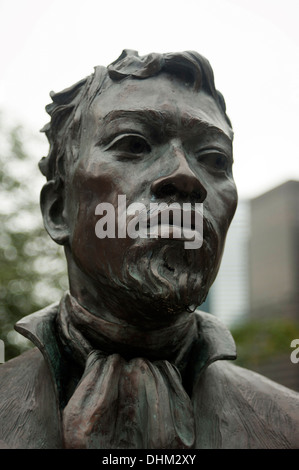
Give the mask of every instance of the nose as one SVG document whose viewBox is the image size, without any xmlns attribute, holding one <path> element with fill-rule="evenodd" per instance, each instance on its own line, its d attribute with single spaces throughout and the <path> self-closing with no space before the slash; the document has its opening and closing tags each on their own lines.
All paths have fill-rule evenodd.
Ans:
<svg viewBox="0 0 299 470">
<path fill-rule="evenodd" d="M 207 193 L 206 189 L 203 184 L 190 167 L 187 160 L 183 149 L 177 146 L 173 150 L 168 158 L 177 162 L 176 168 L 172 171 L 154 181 L 151 186 L 152 193 L 159 198 L 163 198 L 176 195 L 184 199 L 188 198 L 202 203 L 206 199 Z"/>
</svg>

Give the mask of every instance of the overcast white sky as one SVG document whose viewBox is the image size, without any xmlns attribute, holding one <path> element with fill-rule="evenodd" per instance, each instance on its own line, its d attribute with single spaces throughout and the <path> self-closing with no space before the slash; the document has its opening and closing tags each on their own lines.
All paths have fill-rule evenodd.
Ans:
<svg viewBox="0 0 299 470">
<path fill-rule="evenodd" d="M 18 122 L 24 124 L 30 132 L 37 133 L 49 119 L 43 108 L 49 101 L 49 90 L 59 91 L 93 72 L 94 65 L 107 65 L 117 58 L 124 48 L 137 49 L 141 55 L 151 52 L 164 52 L 188 50 L 195 50 L 207 57 L 214 69 L 216 86 L 224 95 L 235 132 L 235 175 L 240 197 L 254 197 L 288 179 L 299 179 L 298 121 L 299 95 L 299 0 L 113 0 L 0 0 L 0 109 L 4 110 L 9 122 Z M 47 142 L 43 139 L 38 150 L 41 156 L 47 152 Z"/>
</svg>

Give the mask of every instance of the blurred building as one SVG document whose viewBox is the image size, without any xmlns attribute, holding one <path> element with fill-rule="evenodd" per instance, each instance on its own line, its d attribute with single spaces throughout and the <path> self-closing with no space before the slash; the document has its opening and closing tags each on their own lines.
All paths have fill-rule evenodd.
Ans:
<svg viewBox="0 0 299 470">
<path fill-rule="evenodd" d="M 290 318 L 299 321 L 299 181 L 288 181 L 251 201 L 251 226 L 250 249 L 250 292 L 251 314 L 253 318 Z"/>
<path fill-rule="evenodd" d="M 208 300 L 209 311 L 214 314 L 225 324 L 229 327 L 241 322 L 249 312 L 250 293 L 249 288 L 249 253 L 248 249 L 249 245 L 250 227 L 250 205 L 249 201 L 243 200 L 239 200 L 238 206 L 235 215 L 228 232 L 222 261 L 218 275 L 209 293 Z"/>
<path fill-rule="evenodd" d="M 205 303 L 201 308 L 215 315 L 230 328 L 237 326 L 245 320 L 261 321 L 261 337 L 252 339 L 253 352 L 261 340 L 263 333 L 270 333 L 270 326 L 274 319 L 295 322 L 299 325 L 299 181 L 289 181 L 249 201 L 241 200 L 228 233 L 223 259 L 217 278 L 212 287 Z M 299 364 L 293 364 L 290 359 L 291 352 L 290 343 L 295 337 L 286 341 L 285 336 L 282 341 L 285 349 L 260 362 L 254 367 L 249 367 L 286 386 L 299 391 Z M 297 338 L 299 338 L 299 328 Z"/>
<path fill-rule="evenodd" d="M 299 322 L 299 181 L 289 181 L 251 200 L 251 226 L 250 249 L 250 312 L 252 318 L 270 322 L 275 319 Z M 257 371 L 282 384 L 299 391 L 299 364 L 293 364 L 290 359 L 290 343 L 293 338 L 289 338 L 289 344 L 285 344 L 285 352 L 275 354 L 256 368 Z M 297 338 L 299 338 L 299 328 Z"/>
</svg>

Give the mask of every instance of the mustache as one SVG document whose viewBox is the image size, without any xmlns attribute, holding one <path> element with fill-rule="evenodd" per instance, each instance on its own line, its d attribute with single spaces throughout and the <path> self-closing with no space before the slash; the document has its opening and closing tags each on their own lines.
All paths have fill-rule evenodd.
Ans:
<svg viewBox="0 0 299 470">
<path fill-rule="evenodd" d="M 203 211 L 202 207 L 194 208 L 188 208 L 186 209 L 179 206 L 171 207 L 166 204 L 162 203 L 157 207 L 151 207 L 147 212 L 147 227 L 155 225 L 160 225 L 168 222 L 169 225 L 173 225 L 178 226 L 182 228 L 187 225 L 192 229 L 195 229 L 197 220 L 200 218 L 203 218 Z M 189 203 L 188 206 L 192 206 Z"/>
<path fill-rule="evenodd" d="M 136 213 L 138 210 L 138 218 L 144 232 L 144 233 L 151 234 L 150 230 L 157 234 L 157 230 L 162 226 L 166 224 L 169 228 L 173 228 L 178 230 L 190 229 L 191 232 L 196 233 L 199 228 L 203 237 L 203 244 L 213 244 L 216 248 L 218 245 L 218 233 L 208 213 L 205 215 L 202 207 L 196 210 L 193 208 L 189 209 L 177 208 L 176 207 L 172 208 L 165 203 L 165 207 L 151 207 L 148 209 L 143 208 L 139 210 L 136 203 L 136 210 L 131 204 L 130 209 L 127 213 L 127 226 L 134 217 L 136 217 Z M 184 235 L 180 237 L 184 240 Z M 191 236 L 189 232 L 187 236 Z"/>
<path fill-rule="evenodd" d="M 146 221 L 148 227 L 152 224 L 159 225 L 167 220 L 171 225 L 175 224 L 179 226 L 183 226 L 184 221 L 190 221 L 192 226 L 195 226 L 196 221 L 199 217 L 203 218 L 203 211 L 202 204 L 196 204 L 196 208 L 192 208 L 190 203 L 184 203 L 182 208 L 178 203 L 172 203 L 170 206 L 166 203 L 151 203 L 149 210 L 144 206 L 140 207 L 138 203 L 134 203 L 129 206 L 127 213 L 130 216 L 135 216 L 136 212 L 138 212 L 138 216 L 142 221 Z M 183 207 L 188 205 L 188 208 Z"/>
<path fill-rule="evenodd" d="M 152 238 L 167 238 L 182 239 L 186 241 L 185 248 L 190 249 L 200 248 L 203 242 L 203 203 L 197 203 L 192 207 L 191 203 L 183 203 L 182 206 L 178 203 L 173 203 L 169 205 L 165 202 L 159 203 L 150 203 L 148 210 L 144 204 L 134 203 L 129 206 L 127 213 L 129 217 L 128 224 L 128 234 L 131 229 L 131 216 L 136 224 L 138 219 L 140 237 L 145 238 L 149 236 Z M 194 240 L 188 244 L 187 240 Z M 135 213 L 138 213 L 137 218 Z"/>
</svg>

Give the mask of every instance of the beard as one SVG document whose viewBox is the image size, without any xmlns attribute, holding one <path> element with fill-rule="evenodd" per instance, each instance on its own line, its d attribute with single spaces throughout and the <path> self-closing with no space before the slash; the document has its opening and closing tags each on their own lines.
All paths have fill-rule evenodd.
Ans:
<svg viewBox="0 0 299 470">
<path fill-rule="evenodd" d="M 168 243 L 163 245 L 159 243 L 158 246 L 149 251 L 148 248 L 143 250 L 143 247 L 135 246 L 129 250 L 123 265 L 123 277 L 125 285 L 141 300 L 142 299 L 151 305 L 151 310 L 161 314 L 176 315 L 174 314 L 189 310 L 193 311 L 202 302 L 205 295 L 204 280 L 204 273 L 198 268 L 199 256 L 192 250 L 185 250 L 182 245 L 178 247 L 176 243 Z"/>
<path fill-rule="evenodd" d="M 174 322 L 181 313 L 192 312 L 204 301 L 215 278 L 220 264 L 219 245 L 218 237 L 212 226 L 205 221 L 206 230 L 202 247 L 198 249 L 185 249 L 183 240 L 136 239 L 134 244 L 127 248 L 122 260 L 121 270 L 116 274 L 108 259 L 105 271 L 110 274 L 103 279 L 103 295 L 110 306 L 113 301 L 116 305 L 121 305 L 123 310 L 131 312 L 133 317 L 137 312 L 141 312 L 143 318 L 150 322 Z"/>
</svg>

